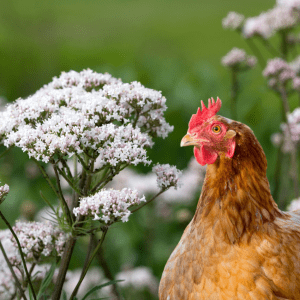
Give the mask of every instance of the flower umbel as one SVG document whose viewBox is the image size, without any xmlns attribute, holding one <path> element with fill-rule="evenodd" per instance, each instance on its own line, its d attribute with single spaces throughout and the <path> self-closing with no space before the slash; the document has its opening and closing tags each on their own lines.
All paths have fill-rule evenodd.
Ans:
<svg viewBox="0 0 300 300">
<path fill-rule="evenodd" d="M 157 164 L 157 165 L 153 167 L 152 171 L 157 175 L 157 184 L 160 189 L 167 189 L 173 186 L 176 190 L 179 185 L 179 177 L 183 173 L 174 166 L 170 166 L 169 164 L 162 164 L 164 165 Z"/>
<path fill-rule="evenodd" d="M 242 69 L 253 68 L 256 64 L 257 60 L 255 56 L 251 56 L 247 55 L 245 51 L 241 49 L 237 48 L 234 48 L 229 52 L 222 58 L 222 62 L 223 66 L 230 68 L 237 68 Z"/>
<path fill-rule="evenodd" d="M 121 190 L 106 190 L 104 189 L 92 196 L 81 198 L 79 207 L 73 209 L 75 216 L 81 215 L 84 216 L 94 216 L 93 220 L 99 220 L 107 224 L 120 220 L 123 222 L 127 222 L 129 217 L 131 213 L 129 207 L 140 204 L 140 202 L 145 202 L 146 200 L 144 196 L 139 199 L 138 191 L 134 189 L 125 188 Z"/>
<path fill-rule="evenodd" d="M 41 223 L 43 222 L 27 222 L 17 221 L 13 228 L 19 239 L 23 252 L 27 259 L 33 258 L 38 259 L 41 255 L 46 256 L 50 256 L 51 254 L 61 256 L 63 252 L 67 236 L 60 230 L 49 222 Z M 11 239 L 15 247 L 17 247 L 15 240 L 12 236 Z"/>
</svg>

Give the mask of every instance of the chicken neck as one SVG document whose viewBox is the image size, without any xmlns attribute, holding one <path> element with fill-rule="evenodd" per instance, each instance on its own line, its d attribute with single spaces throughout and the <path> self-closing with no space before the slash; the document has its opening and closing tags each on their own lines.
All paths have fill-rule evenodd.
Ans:
<svg viewBox="0 0 300 300">
<path fill-rule="evenodd" d="M 249 242 L 253 233 L 260 231 L 268 231 L 268 226 L 272 226 L 276 217 L 284 217 L 284 213 L 280 211 L 272 197 L 266 173 L 267 164 L 265 155 L 259 143 L 254 136 L 247 139 L 248 143 L 243 138 L 239 137 L 234 157 L 232 159 L 221 155 L 214 164 L 208 165 L 205 179 L 195 215 L 193 221 L 196 226 L 208 227 L 212 228 L 214 235 L 224 241 L 231 244 L 242 242 Z"/>
</svg>

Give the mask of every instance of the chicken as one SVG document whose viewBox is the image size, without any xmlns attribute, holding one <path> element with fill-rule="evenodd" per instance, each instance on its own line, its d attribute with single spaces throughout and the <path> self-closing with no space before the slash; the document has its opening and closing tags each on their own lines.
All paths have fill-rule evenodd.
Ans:
<svg viewBox="0 0 300 300">
<path fill-rule="evenodd" d="M 179 243 L 171 255 L 164 269 L 159 288 L 159 300 L 229 300 L 240 299 L 244 300 L 265 299 L 300 299 L 300 214 L 296 212 L 287 213 L 280 211 L 271 195 L 268 180 L 266 176 L 267 163 L 265 155 L 261 146 L 249 127 L 239 122 L 230 120 L 224 117 L 216 115 L 221 107 L 221 101 L 218 97 L 217 102 L 209 100 L 207 109 L 201 100 L 202 111 L 199 107 L 197 114 L 193 115 L 189 123 L 188 132 L 181 141 L 181 146 L 193 145 L 195 158 L 199 164 L 203 165 L 207 164 L 207 171 L 201 194 L 194 217 L 184 232 Z"/>
</svg>

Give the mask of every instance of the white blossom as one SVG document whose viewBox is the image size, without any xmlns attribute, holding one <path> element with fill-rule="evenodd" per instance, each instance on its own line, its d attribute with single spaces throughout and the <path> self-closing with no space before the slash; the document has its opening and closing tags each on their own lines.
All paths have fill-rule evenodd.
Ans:
<svg viewBox="0 0 300 300">
<path fill-rule="evenodd" d="M 300 208 L 300 198 L 298 198 L 293 200 L 292 200 L 288 207 L 287 208 L 288 211 L 292 211 L 299 210 Z"/>
<path fill-rule="evenodd" d="M 248 56 L 244 50 L 236 48 L 234 48 L 224 56 L 221 61 L 224 66 L 227 67 L 254 67 L 255 65 L 257 60 L 256 59 L 254 56 Z"/>
<path fill-rule="evenodd" d="M 227 16 L 222 21 L 223 28 L 228 29 L 236 30 L 237 29 L 241 28 L 242 24 L 244 20 L 245 19 L 243 15 L 232 11 L 230 12 L 229 12 Z"/>
<path fill-rule="evenodd" d="M 273 35 L 277 31 L 292 28 L 297 24 L 299 18 L 299 14 L 290 6 L 285 6 L 279 5 L 281 6 L 275 6 L 274 8 L 262 13 L 258 16 L 246 19 L 243 29 L 244 37 L 249 38 L 255 35 L 261 36 L 262 38 L 267 39 Z"/>
<path fill-rule="evenodd" d="M 275 133 L 271 135 L 271 141 L 274 146 L 277 147 L 281 146 L 283 138 L 282 134 L 280 133 Z"/>
<path fill-rule="evenodd" d="M 22 249 L 22 251 L 25 255 L 27 259 L 36 258 L 41 255 L 45 256 L 49 256 L 52 254 L 62 255 L 67 237 L 65 233 L 60 230 L 49 222 L 47 220 L 45 223 L 39 222 L 25 222 L 17 221 L 13 228 L 20 242 Z M 11 239 L 16 248 L 17 246 L 16 242 L 11 235 Z"/>
<path fill-rule="evenodd" d="M 138 267 L 120 272 L 116 275 L 116 279 L 119 280 L 125 280 L 121 282 L 120 281 L 119 285 L 125 287 L 130 287 L 138 290 L 142 290 L 146 288 L 148 288 L 152 293 L 152 294 L 156 295 L 158 291 L 158 282 L 156 278 L 153 274 L 150 268 L 142 266 L 141 266 L 139 267 Z"/>
<path fill-rule="evenodd" d="M 277 0 L 276 2 L 279 6 L 288 7 L 299 9 L 300 9 L 300 0 Z"/>
<path fill-rule="evenodd" d="M 300 72 L 300 56 L 297 56 L 294 60 L 289 63 L 289 65 L 295 72 L 295 73 L 299 74 Z"/>
<path fill-rule="evenodd" d="M 160 189 L 166 189 L 172 186 L 174 186 L 176 190 L 179 185 L 179 176 L 183 173 L 174 166 L 170 166 L 169 164 L 165 164 L 161 165 L 162 164 L 158 164 L 153 167 L 152 171 L 157 175 L 157 184 Z"/>
<path fill-rule="evenodd" d="M 280 58 L 274 58 L 276 59 L 272 59 L 268 60 L 267 65 L 263 72 L 263 76 L 270 80 L 269 81 L 268 83 L 271 88 L 276 88 L 278 84 L 282 84 L 286 82 L 291 79 L 293 79 L 297 76 L 295 72 L 290 66 L 287 62 Z"/>
<path fill-rule="evenodd" d="M 123 222 L 127 222 L 129 217 L 131 213 L 129 209 L 132 206 L 137 205 L 141 203 L 147 201 L 143 195 L 140 199 L 137 190 L 133 190 L 129 188 L 124 188 L 121 190 L 115 190 L 111 189 L 109 190 L 103 189 L 91 196 L 81 198 L 79 207 L 73 209 L 75 216 L 81 215 L 86 216 L 92 216 L 94 220 L 99 220 L 107 224 L 114 221 L 119 220 Z"/>
<path fill-rule="evenodd" d="M 137 82 L 126 84 L 108 74 L 99 74 L 89 70 L 85 70 L 79 73 L 72 71 L 63 74 L 58 78 L 54 78 L 52 82 L 42 88 L 33 95 L 25 99 L 19 99 L 8 106 L 4 112 L 0 112 L 0 136 L 5 146 L 18 146 L 31 157 L 47 162 L 57 154 L 72 156 L 74 153 L 79 154 L 86 150 L 91 150 L 95 152 L 95 158 L 99 157 L 102 165 L 109 164 L 113 166 L 124 162 L 135 165 L 140 163 L 149 164 L 145 148 L 152 145 L 152 137 L 157 136 L 165 138 L 173 128 L 165 120 L 163 114 L 166 109 L 166 100 L 159 92 L 146 88 Z"/>
<path fill-rule="evenodd" d="M 2 198 L 9 193 L 9 186 L 6 184 L 2 186 L 0 186 L 0 202 Z"/>
</svg>

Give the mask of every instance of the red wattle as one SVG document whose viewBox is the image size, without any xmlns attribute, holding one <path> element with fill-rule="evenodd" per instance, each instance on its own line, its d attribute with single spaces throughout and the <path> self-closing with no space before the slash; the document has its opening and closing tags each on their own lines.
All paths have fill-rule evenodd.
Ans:
<svg viewBox="0 0 300 300">
<path fill-rule="evenodd" d="M 197 161 L 197 162 L 203 166 L 206 164 L 213 164 L 216 160 L 218 156 L 219 155 L 215 152 L 212 152 L 208 150 L 205 146 L 201 146 L 200 149 L 198 147 L 194 147 L 194 154 Z"/>
</svg>

